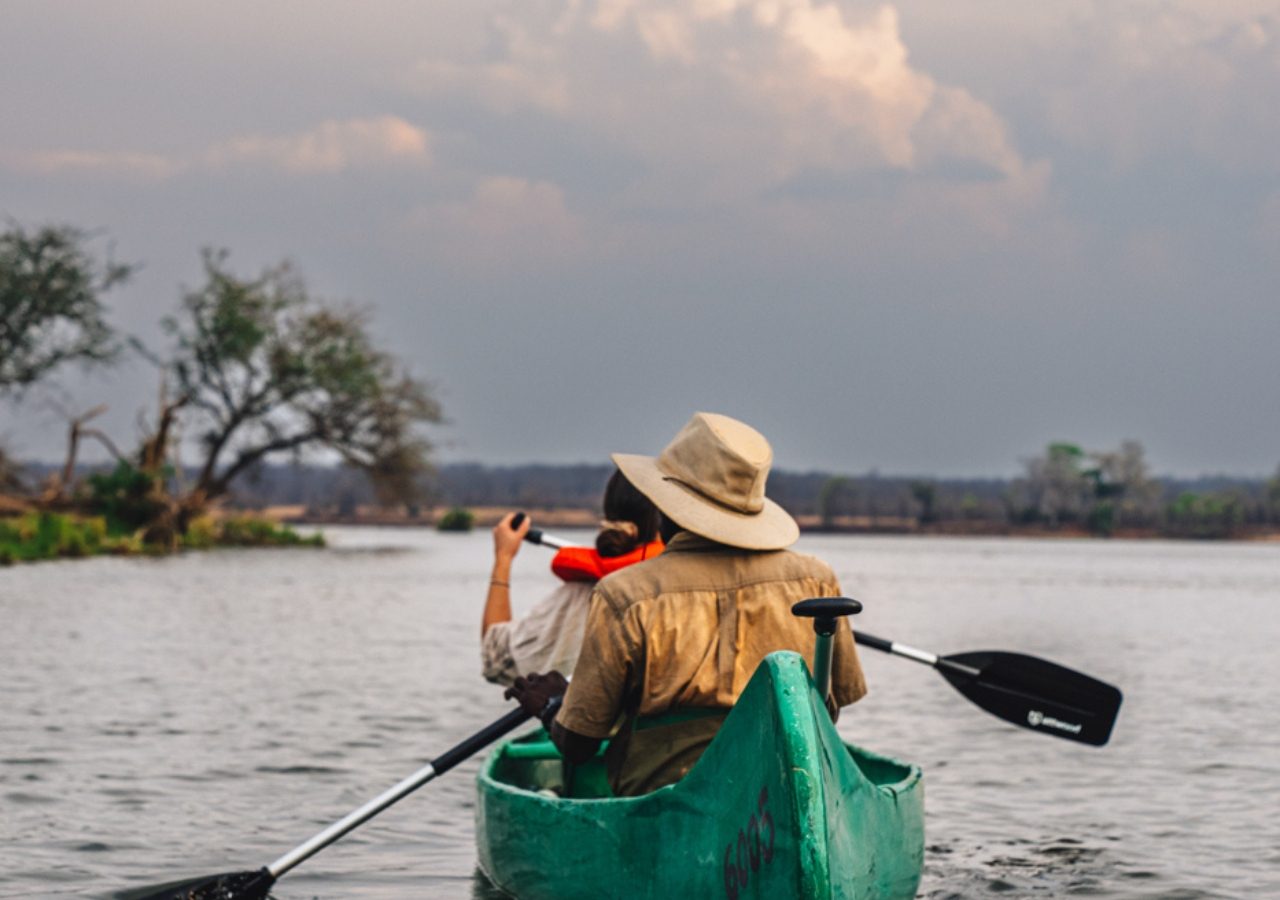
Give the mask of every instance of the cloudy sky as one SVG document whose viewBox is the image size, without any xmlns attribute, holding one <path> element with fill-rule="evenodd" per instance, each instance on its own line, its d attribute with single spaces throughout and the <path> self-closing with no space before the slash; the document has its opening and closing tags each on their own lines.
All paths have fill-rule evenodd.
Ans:
<svg viewBox="0 0 1280 900">
<path fill-rule="evenodd" d="M 0 215 L 28 226 L 64 222 L 103 230 L 119 257 L 146 264 L 134 282 L 108 297 L 116 324 L 147 339 L 200 273 L 199 248 L 224 247 L 244 275 L 287 257 L 319 296 L 368 306 L 379 338 L 435 385 L 450 421 L 434 433 L 444 460 L 600 462 L 611 449 L 655 453 L 695 409 L 728 412 L 762 429 L 781 467 L 953 475 L 1010 474 L 1049 440 L 1070 439 L 1097 450 L 1138 438 L 1158 472 L 1271 474 L 1280 460 L 1280 0 L 974 0 L 968 3 L 769 0 L 434 2 L 399 0 L 174 3 L 170 0 L 5 0 L 0 43 Z M 155 392 L 155 374 L 138 364 L 61 385 L 80 408 L 110 402 L 110 428 L 126 441 Z M 40 401 L 0 411 L 0 438 L 26 456 L 57 456 L 64 429 Z"/>
</svg>

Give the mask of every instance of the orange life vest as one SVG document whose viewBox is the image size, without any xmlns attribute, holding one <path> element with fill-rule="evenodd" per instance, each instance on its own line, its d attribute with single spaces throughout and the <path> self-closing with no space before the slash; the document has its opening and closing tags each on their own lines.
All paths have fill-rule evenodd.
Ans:
<svg viewBox="0 0 1280 900">
<path fill-rule="evenodd" d="M 594 582 L 613 572 L 657 555 L 663 551 L 664 545 L 661 540 L 656 540 L 623 555 L 614 557 L 604 557 L 593 547 L 568 547 L 560 549 L 552 560 L 551 567 L 554 573 L 566 582 Z"/>
</svg>

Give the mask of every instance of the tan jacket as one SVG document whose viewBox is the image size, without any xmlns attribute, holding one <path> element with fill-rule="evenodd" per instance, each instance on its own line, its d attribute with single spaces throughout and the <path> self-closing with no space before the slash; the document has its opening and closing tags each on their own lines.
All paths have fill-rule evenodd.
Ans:
<svg viewBox="0 0 1280 900">
<path fill-rule="evenodd" d="M 620 719 L 623 725 L 609 752 L 610 777 L 617 795 L 635 795 L 679 780 L 698 757 L 718 727 L 720 717 L 687 719 L 652 728 L 653 717 L 668 715 L 674 720 L 695 711 L 720 714 L 732 706 L 765 655 L 778 650 L 793 650 L 812 660 L 815 639 L 811 620 L 794 617 L 789 608 L 806 597 L 839 596 L 839 585 L 830 567 L 815 558 L 788 551 L 751 552 L 716 544 L 686 532 L 677 536 L 659 557 L 630 567 L 599 582 L 592 596 L 580 655 L 557 722 L 566 729 L 588 737 L 605 738 Z M 849 626 L 842 621 L 833 648 L 832 694 L 837 706 L 849 705 L 865 695 L 866 687 Z"/>
</svg>

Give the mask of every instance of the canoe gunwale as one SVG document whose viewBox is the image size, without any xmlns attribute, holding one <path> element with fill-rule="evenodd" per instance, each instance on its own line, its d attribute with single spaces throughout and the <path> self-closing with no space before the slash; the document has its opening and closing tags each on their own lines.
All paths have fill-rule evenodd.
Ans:
<svg viewBox="0 0 1280 900">
<path fill-rule="evenodd" d="M 477 855 L 480 869 L 497 888 L 526 900 L 562 900 L 615 895 L 622 884 L 628 897 L 724 896 L 729 900 L 782 896 L 857 897 L 861 900 L 907 900 L 915 895 L 923 862 L 923 782 L 920 767 L 848 743 L 836 732 L 799 655 L 781 652 L 767 657 L 700 760 L 681 781 L 637 797 L 558 797 L 509 781 L 556 757 L 515 759 L 506 748 L 546 740 L 538 728 L 494 748 L 477 774 Z"/>
</svg>

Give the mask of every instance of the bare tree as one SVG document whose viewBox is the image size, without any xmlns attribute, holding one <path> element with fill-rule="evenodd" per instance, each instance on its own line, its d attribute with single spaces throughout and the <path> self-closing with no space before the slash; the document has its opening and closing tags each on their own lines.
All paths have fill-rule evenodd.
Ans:
<svg viewBox="0 0 1280 900">
<path fill-rule="evenodd" d="M 1099 501 L 1112 501 L 1118 513 L 1118 521 L 1154 523 L 1160 512 L 1163 490 L 1160 484 L 1151 478 L 1142 444 L 1134 440 L 1125 440 L 1117 451 L 1090 453 L 1095 468 L 1088 473 L 1095 479 L 1095 493 Z"/>
<path fill-rule="evenodd" d="M 87 427 L 91 421 L 107 411 L 108 407 L 102 404 L 85 412 L 74 414 L 60 409 L 68 423 L 68 437 L 66 457 L 60 474 L 51 476 L 41 499 L 44 504 L 58 506 L 70 500 L 70 492 L 75 480 L 75 472 L 79 449 L 83 440 L 90 439 L 97 441 L 119 462 L 125 458 L 108 435 L 96 428 Z"/>
<path fill-rule="evenodd" d="M 1015 483 L 1013 489 L 1022 513 L 1045 521 L 1053 527 L 1067 521 L 1077 521 L 1083 516 L 1093 495 L 1093 484 L 1081 467 L 1086 455 L 1077 445 L 1059 442 L 1048 445 L 1045 455 L 1025 460 L 1026 475 Z"/>
</svg>

